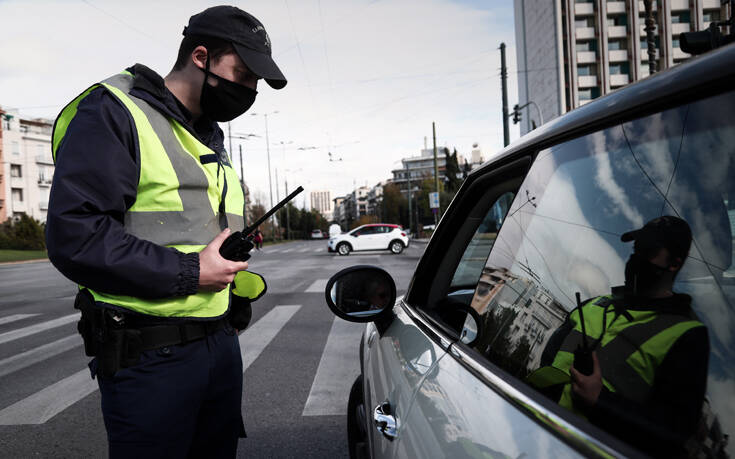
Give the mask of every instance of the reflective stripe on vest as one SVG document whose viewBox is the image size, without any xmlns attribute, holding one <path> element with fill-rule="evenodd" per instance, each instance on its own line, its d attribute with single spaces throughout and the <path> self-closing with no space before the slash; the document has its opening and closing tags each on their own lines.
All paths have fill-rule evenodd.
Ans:
<svg viewBox="0 0 735 459">
<path fill-rule="evenodd" d="M 612 392 L 616 392 L 628 399 L 642 404 L 648 400 L 655 376 L 655 372 L 666 356 L 671 346 L 687 331 L 704 324 L 684 315 L 663 314 L 650 310 L 626 310 L 634 320 L 630 321 L 623 315 L 616 317 L 615 309 L 600 306 L 610 302 L 611 296 L 599 298 L 584 306 L 585 327 L 588 335 L 588 342 L 595 342 L 600 335 L 604 336 L 596 350 L 605 387 Z M 559 351 L 556 355 L 552 366 L 562 370 L 568 374 L 574 359 L 573 352 L 582 341 L 582 333 L 578 310 L 573 310 L 569 317 L 575 326 L 563 342 Z M 559 403 L 572 410 L 571 385 L 566 383 Z M 608 314 L 606 331 L 602 329 L 604 313 Z"/>
<path fill-rule="evenodd" d="M 133 86 L 133 76 L 126 71 L 91 87 L 75 99 L 62 111 L 54 127 L 53 142 L 54 159 L 68 127 L 76 113 L 78 104 L 93 89 L 101 85 L 120 100 L 132 117 L 135 126 L 140 155 L 140 174 L 135 202 L 127 211 L 123 219 L 126 232 L 140 238 L 187 253 L 200 251 L 227 225 L 234 231 L 241 230 L 244 225 L 243 216 L 244 196 L 236 174 L 230 164 L 202 161 L 203 156 L 211 157 L 214 152 L 202 143 L 177 122 L 166 117 L 154 109 L 146 102 L 129 94 Z M 183 317 L 217 317 L 225 313 L 229 304 L 229 288 L 219 292 L 203 292 L 183 297 L 154 300 L 91 291 L 97 301 L 116 305 L 149 315 Z M 224 205 L 226 215 L 219 215 L 220 200 L 227 188 Z"/>
</svg>

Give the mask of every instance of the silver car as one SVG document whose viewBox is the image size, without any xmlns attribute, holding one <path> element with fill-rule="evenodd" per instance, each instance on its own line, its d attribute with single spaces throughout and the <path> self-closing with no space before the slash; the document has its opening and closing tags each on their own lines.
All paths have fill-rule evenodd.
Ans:
<svg viewBox="0 0 735 459">
<path fill-rule="evenodd" d="M 735 45 L 731 45 L 609 94 L 532 131 L 469 176 L 447 210 L 418 265 L 407 291 L 399 299 L 391 276 L 377 267 L 352 267 L 333 276 L 326 288 L 326 301 L 335 314 L 347 320 L 367 323 L 359 351 L 362 373 L 353 386 L 348 407 L 348 433 L 351 457 L 605 457 L 616 456 L 731 457 L 735 450 L 729 438 L 735 431 Z M 682 222 L 690 231 L 690 245 L 681 258 L 660 238 L 644 243 L 646 231 L 664 231 L 663 222 Z M 647 245 L 668 251 L 641 255 Z M 658 297 L 645 288 L 655 285 L 664 293 Z M 658 308 L 648 321 L 644 316 L 653 303 Z M 667 254 L 665 262 L 656 261 L 659 253 Z"/>
</svg>

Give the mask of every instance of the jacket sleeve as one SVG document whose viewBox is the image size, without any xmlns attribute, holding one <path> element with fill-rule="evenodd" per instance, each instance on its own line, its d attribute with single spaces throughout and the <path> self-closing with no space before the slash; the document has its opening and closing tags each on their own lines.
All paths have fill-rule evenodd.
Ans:
<svg viewBox="0 0 735 459">
<path fill-rule="evenodd" d="M 162 298 L 193 294 L 198 290 L 199 260 L 197 253 L 185 254 L 175 249 L 164 247 L 128 234 L 123 225 L 125 212 L 135 203 L 140 169 L 136 133 L 129 113 L 115 97 L 103 88 L 97 88 L 81 101 L 56 154 L 56 166 L 50 195 L 47 222 L 47 247 L 50 260 L 59 271 L 74 282 L 101 292 L 147 298 Z"/>
</svg>

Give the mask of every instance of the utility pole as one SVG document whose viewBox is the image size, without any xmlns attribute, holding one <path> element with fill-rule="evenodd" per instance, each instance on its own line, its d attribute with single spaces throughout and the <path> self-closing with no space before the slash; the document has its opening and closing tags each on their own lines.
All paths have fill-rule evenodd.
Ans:
<svg viewBox="0 0 735 459">
<path fill-rule="evenodd" d="M 411 175 L 410 170 L 408 166 L 408 163 L 405 163 L 407 173 L 408 185 L 408 211 L 409 233 L 411 232 L 412 222 L 411 224 L 412 214 L 412 210 L 411 183 Z"/>
<path fill-rule="evenodd" d="M 645 16 L 645 28 L 647 40 L 647 49 L 649 64 L 649 74 L 652 75 L 657 71 L 655 41 L 654 32 L 656 28 L 656 24 L 653 16 L 652 5 L 652 0 L 644 0 L 646 18 Z"/>
<path fill-rule="evenodd" d="M 279 191 L 278 178 L 277 168 L 275 168 L 276 195 L 276 200 L 277 202 L 280 201 L 279 195 Z M 278 222 L 279 229 L 278 234 L 278 238 L 281 239 L 280 228 L 280 222 Z"/>
<path fill-rule="evenodd" d="M 290 231 L 289 210 L 289 204 L 287 203 L 285 207 L 286 209 L 286 215 L 287 231 L 286 235 L 288 240 L 290 240 Z M 285 191 L 287 197 L 288 195 L 288 189 L 287 178 L 285 178 Z"/>
<path fill-rule="evenodd" d="M 503 124 L 504 146 L 507 146 L 510 142 L 508 116 L 507 78 L 507 73 L 505 51 L 506 45 L 502 41 L 500 45 L 501 59 L 501 76 L 502 98 L 502 110 Z"/>
<path fill-rule="evenodd" d="M 243 190 L 244 203 L 243 212 L 243 218 L 244 226 L 247 227 L 247 194 L 244 180 L 243 157 L 242 150 L 242 146 L 240 143 L 239 148 L 239 155 L 240 169 L 241 173 L 240 176 L 241 186 Z"/>
<path fill-rule="evenodd" d="M 432 122 L 433 140 L 433 153 L 434 169 L 435 191 L 439 194 L 439 188 L 438 167 L 437 156 L 436 135 L 435 122 Z M 438 224 L 438 220 L 440 211 L 439 207 L 434 215 L 435 225 Z"/>
</svg>

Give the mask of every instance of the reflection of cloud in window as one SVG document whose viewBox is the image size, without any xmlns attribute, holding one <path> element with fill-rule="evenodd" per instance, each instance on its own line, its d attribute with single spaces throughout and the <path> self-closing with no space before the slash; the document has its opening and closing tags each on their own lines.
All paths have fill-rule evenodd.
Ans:
<svg viewBox="0 0 735 459">
<path fill-rule="evenodd" d="M 590 297 L 609 293 L 611 286 L 622 283 L 624 278 L 624 262 L 616 251 L 600 232 L 579 225 L 591 226 L 580 206 L 577 196 L 577 190 L 568 174 L 564 173 L 565 165 L 562 165 L 550 179 L 536 212 L 526 229 L 520 252 L 528 255 L 529 263 L 536 273 L 544 282 L 544 287 L 553 292 L 556 300 L 568 307 L 575 307 L 569 298 L 573 298 L 574 292 L 579 291 L 586 297 Z M 566 224 L 562 221 L 543 218 L 543 215 L 563 216 L 565 220 L 575 223 Z M 523 271 L 517 263 L 512 266 L 512 272 L 519 273 Z M 554 255 L 542 258 L 538 251 Z M 517 216 L 526 214 L 522 210 Z M 568 301 L 559 301 L 565 297 Z"/>
<path fill-rule="evenodd" d="M 630 222 L 632 227 L 637 228 L 641 227 L 645 223 L 644 218 L 630 203 L 626 191 L 615 181 L 609 155 L 605 154 L 596 154 L 594 158 L 597 165 L 596 184 L 607 194 L 614 204 L 613 208 L 619 211 Z M 605 137 L 601 135 L 590 136 L 594 144 L 594 151 L 599 152 L 605 152 Z"/>
</svg>

